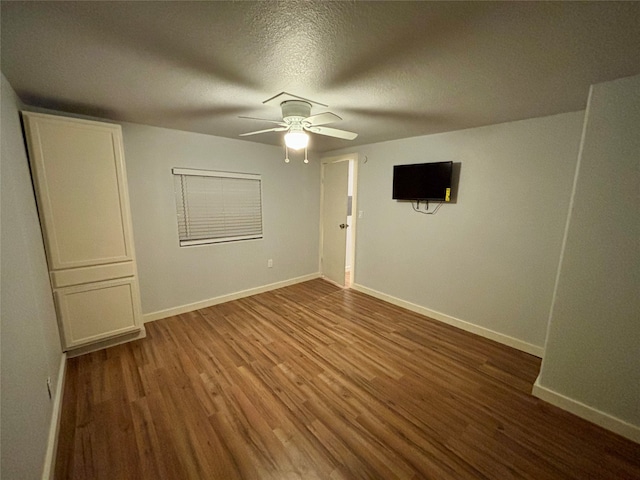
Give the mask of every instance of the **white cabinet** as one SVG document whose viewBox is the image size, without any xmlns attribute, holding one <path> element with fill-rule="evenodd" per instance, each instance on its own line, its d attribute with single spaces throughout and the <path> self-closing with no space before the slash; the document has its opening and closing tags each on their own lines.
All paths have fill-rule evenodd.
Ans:
<svg viewBox="0 0 640 480">
<path fill-rule="evenodd" d="M 127 277 L 120 279 L 88 283 L 54 290 L 56 303 L 65 335 L 67 347 L 72 348 L 91 342 L 96 342 L 114 336 L 133 332 L 139 330 L 136 319 L 140 317 L 138 287 L 134 277 Z"/>
<path fill-rule="evenodd" d="M 70 350 L 114 338 L 122 342 L 124 334 L 134 338 L 144 332 L 141 320 L 140 303 L 127 189 L 121 130 L 119 125 L 27 112 L 23 112 L 25 130 L 40 219 L 43 230 L 48 262 L 65 350 Z"/>
</svg>

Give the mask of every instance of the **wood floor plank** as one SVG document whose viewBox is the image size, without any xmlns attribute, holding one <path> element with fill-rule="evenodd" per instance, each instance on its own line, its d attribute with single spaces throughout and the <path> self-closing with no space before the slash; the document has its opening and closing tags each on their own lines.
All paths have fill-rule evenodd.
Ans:
<svg viewBox="0 0 640 480">
<path fill-rule="evenodd" d="M 530 393 L 541 364 L 537 358 L 351 290 L 318 279 L 146 324 L 148 338 L 68 360 L 55 477 L 61 479 L 332 479 L 533 479 L 537 480 L 640 479 L 640 446 L 535 398 Z"/>
</svg>

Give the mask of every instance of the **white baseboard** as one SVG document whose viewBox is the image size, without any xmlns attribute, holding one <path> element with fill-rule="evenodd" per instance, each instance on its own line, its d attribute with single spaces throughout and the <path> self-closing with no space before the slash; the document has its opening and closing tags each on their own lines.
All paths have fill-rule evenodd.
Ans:
<svg viewBox="0 0 640 480">
<path fill-rule="evenodd" d="M 363 286 L 358 284 L 352 284 L 353 289 L 385 301 L 458 328 L 498 342 L 535 356 L 541 358 L 545 352 L 543 348 L 512 337 L 468 322 L 421 306 Z"/>
<path fill-rule="evenodd" d="M 145 323 L 189 312 L 234 300 L 292 285 L 321 277 L 319 272 L 307 275 L 245 290 L 193 303 L 170 308 L 154 312 L 143 314 L 143 322 Z"/>
<path fill-rule="evenodd" d="M 47 443 L 47 448 L 43 467 L 42 480 L 53 480 L 55 471 L 55 466 L 59 431 L 62 408 L 62 401 L 64 393 L 67 353 L 62 353 L 56 386 L 55 395 Z"/>
<path fill-rule="evenodd" d="M 578 401 L 557 392 L 541 385 L 538 377 L 533 386 L 532 394 L 536 397 L 602 427 L 637 443 L 640 443 L 640 427 L 626 422 L 618 418 Z"/>
</svg>

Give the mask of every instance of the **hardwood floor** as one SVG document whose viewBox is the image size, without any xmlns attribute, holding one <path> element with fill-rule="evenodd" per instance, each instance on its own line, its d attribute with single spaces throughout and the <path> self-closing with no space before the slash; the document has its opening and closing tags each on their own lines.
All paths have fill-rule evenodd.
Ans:
<svg viewBox="0 0 640 480">
<path fill-rule="evenodd" d="M 539 370 L 539 359 L 350 290 L 343 290 L 321 280 L 312 281 L 147 324 L 148 338 L 69 360 L 56 465 L 56 479 L 483 479 L 640 479 L 640 446 L 532 397 L 529 393 Z"/>
</svg>

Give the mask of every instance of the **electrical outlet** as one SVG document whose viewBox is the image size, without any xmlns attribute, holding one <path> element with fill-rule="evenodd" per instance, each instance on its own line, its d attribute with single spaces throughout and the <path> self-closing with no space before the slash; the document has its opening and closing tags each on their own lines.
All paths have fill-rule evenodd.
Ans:
<svg viewBox="0 0 640 480">
<path fill-rule="evenodd" d="M 49 395 L 49 399 L 52 399 L 52 394 L 51 381 L 51 377 L 47 377 L 46 383 L 47 387 L 48 395 Z"/>
<path fill-rule="evenodd" d="M 363 218 L 363 212 L 361 209 L 358 213 L 358 218 Z"/>
<path fill-rule="evenodd" d="M 267 267 L 270 268 L 274 267 L 273 266 L 273 261 L 272 259 L 268 259 L 267 263 Z"/>
</svg>

